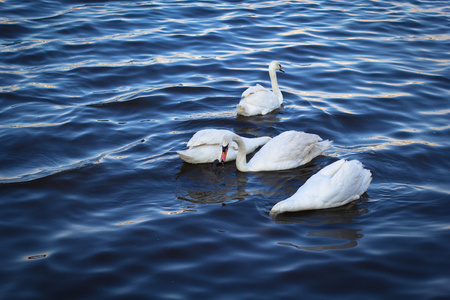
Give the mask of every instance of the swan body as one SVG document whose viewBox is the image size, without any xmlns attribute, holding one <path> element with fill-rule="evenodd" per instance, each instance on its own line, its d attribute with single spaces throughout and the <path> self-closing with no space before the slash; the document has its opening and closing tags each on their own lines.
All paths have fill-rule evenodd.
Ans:
<svg viewBox="0 0 450 300">
<path fill-rule="evenodd" d="M 349 161 L 342 159 L 329 165 L 318 172 L 308 179 L 303 186 L 300 187 L 296 193 L 289 198 L 278 203 L 271 209 L 270 214 L 272 216 L 285 212 L 331 208 L 341 206 L 359 198 L 368 188 L 373 176 L 370 171 L 364 168 L 360 161 L 355 160 Z"/>
<path fill-rule="evenodd" d="M 221 144 L 224 136 L 226 135 L 235 134 L 230 131 L 217 129 L 204 129 L 206 130 L 201 130 L 194 134 L 192 138 L 188 141 L 187 146 L 189 149 L 181 151 L 177 151 L 177 154 L 186 162 L 194 164 L 203 163 L 210 163 L 220 158 Z M 259 147 L 268 142 L 272 138 L 268 137 L 249 138 L 240 137 L 244 142 L 246 149 L 246 155 L 254 151 Z M 236 159 L 238 147 L 236 143 L 233 143 L 229 149 L 229 155 L 226 161 L 231 161 Z"/>
<path fill-rule="evenodd" d="M 269 74 L 272 86 L 272 90 L 265 88 L 258 84 L 249 88 L 243 92 L 241 99 L 237 107 L 237 113 L 241 115 L 247 116 L 260 115 L 264 115 L 278 108 L 282 105 L 283 101 L 283 96 L 279 88 L 277 81 L 276 75 L 276 71 L 278 70 L 284 73 L 280 63 L 277 61 L 272 61 L 269 66 Z"/>
<path fill-rule="evenodd" d="M 234 134 L 224 136 L 222 144 L 222 155 L 220 161 L 224 161 L 228 157 L 226 148 L 234 142 L 238 145 L 238 151 L 236 159 L 236 166 L 239 171 L 244 172 L 272 171 L 290 169 L 306 164 L 329 148 L 332 142 L 328 140 L 323 141 L 318 135 L 295 131 L 286 131 L 275 137 L 268 142 L 253 156 L 251 160 L 247 163 L 246 158 L 246 146 L 242 138 Z"/>
</svg>

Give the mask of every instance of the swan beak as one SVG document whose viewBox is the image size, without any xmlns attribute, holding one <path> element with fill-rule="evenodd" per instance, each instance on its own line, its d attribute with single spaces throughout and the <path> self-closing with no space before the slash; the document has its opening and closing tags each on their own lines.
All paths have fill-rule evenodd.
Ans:
<svg viewBox="0 0 450 300">
<path fill-rule="evenodd" d="M 279 70 L 283 73 L 285 73 L 285 72 L 282 68 L 280 64 Z"/>
<path fill-rule="evenodd" d="M 221 163 L 222 161 L 222 165 L 223 164 L 226 158 L 226 157 L 228 150 L 228 145 L 226 146 L 222 146 L 222 152 L 220 160 Z"/>
</svg>

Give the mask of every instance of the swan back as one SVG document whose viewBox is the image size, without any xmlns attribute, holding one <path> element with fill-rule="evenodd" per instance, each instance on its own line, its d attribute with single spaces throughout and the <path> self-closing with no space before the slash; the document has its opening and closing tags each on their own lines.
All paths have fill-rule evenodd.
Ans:
<svg viewBox="0 0 450 300">
<path fill-rule="evenodd" d="M 285 212 L 328 208 L 337 207 L 359 198 L 368 188 L 372 179 L 372 175 L 370 171 L 364 168 L 360 161 L 355 160 L 349 161 L 342 159 L 326 167 L 307 180 L 304 185 L 300 187 L 296 193 L 287 199 L 276 204 L 272 209 L 270 215 L 276 215 Z"/>
<path fill-rule="evenodd" d="M 204 145 L 219 145 L 222 141 L 223 137 L 226 135 L 232 134 L 232 132 L 228 130 L 216 129 L 204 129 L 195 133 L 192 137 L 187 143 L 187 147 L 191 149 L 192 148 Z"/>
<path fill-rule="evenodd" d="M 266 89 L 259 85 L 248 89 L 244 92 L 246 96 L 242 98 L 240 102 L 237 107 L 239 114 L 247 116 L 260 115 L 265 115 L 270 112 L 280 107 L 279 101 L 275 94 L 270 90 Z"/>
<path fill-rule="evenodd" d="M 270 92 L 270 90 L 268 90 L 259 84 L 255 84 L 257 85 L 248 88 L 242 93 L 241 98 L 241 99 L 246 98 L 253 94 L 255 94 L 259 92 Z"/>
<path fill-rule="evenodd" d="M 323 142 L 321 137 L 317 135 L 296 131 L 286 131 L 275 137 L 262 147 L 253 157 L 248 164 L 249 171 L 259 171 L 282 170 L 296 168 L 309 162 L 329 148 L 332 142 L 327 140 Z"/>
</svg>

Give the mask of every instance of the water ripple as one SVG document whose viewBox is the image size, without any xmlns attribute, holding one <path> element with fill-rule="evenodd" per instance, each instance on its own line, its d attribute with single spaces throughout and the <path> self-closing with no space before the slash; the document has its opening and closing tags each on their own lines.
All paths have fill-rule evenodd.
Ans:
<svg viewBox="0 0 450 300">
<path fill-rule="evenodd" d="M 38 4 L 31 1 L 3 1 L 0 22 L 0 142 L 0 234 L 3 244 L 0 292 L 12 299 L 159 298 L 211 298 L 219 294 L 226 298 L 290 298 L 294 295 L 364 299 L 395 298 L 438 298 L 450 295 L 447 259 L 441 254 L 450 252 L 448 169 L 449 137 L 449 1 L 427 1 L 388 2 L 374 0 L 354 3 L 338 1 L 137 1 L 101 1 L 87 3 L 48 0 Z M 206 128 L 225 128 L 246 136 L 274 136 L 286 130 L 303 130 L 335 141 L 327 153 L 301 168 L 280 172 L 240 173 L 232 162 L 214 170 L 211 165 L 187 165 L 176 154 L 196 131 Z M 273 220 L 268 213 L 275 203 L 290 196 L 312 175 L 338 158 L 359 159 L 373 172 L 373 182 L 361 200 L 337 209 L 287 214 Z M 277 76 L 285 100 L 282 108 L 265 116 L 245 117 L 236 115 L 236 106 L 244 89 L 255 84 L 271 87 L 266 65 L 276 58 L 287 72 Z"/>
</svg>

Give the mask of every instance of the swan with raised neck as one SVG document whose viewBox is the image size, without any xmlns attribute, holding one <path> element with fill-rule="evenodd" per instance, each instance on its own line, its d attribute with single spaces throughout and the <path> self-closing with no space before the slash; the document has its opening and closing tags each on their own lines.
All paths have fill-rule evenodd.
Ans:
<svg viewBox="0 0 450 300">
<path fill-rule="evenodd" d="M 264 115 L 280 107 L 283 103 L 283 96 L 278 85 L 276 71 L 278 70 L 284 73 L 285 72 L 278 61 L 272 61 L 269 65 L 268 69 L 272 88 L 272 90 L 265 88 L 258 84 L 247 89 L 242 93 L 240 102 L 237 106 L 237 110 L 238 114 L 247 116 L 260 115 Z"/>
<path fill-rule="evenodd" d="M 260 150 L 256 152 L 252 159 L 248 163 L 246 157 L 246 146 L 241 137 L 234 134 L 228 134 L 223 137 L 222 144 L 222 153 L 220 159 L 220 163 L 226 160 L 229 145 L 233 142 L 237 143 L 238 150 L 236 158 L 236 166 L 239 171 L 244 172 L 270 171 L 291 169 L 306 164 L 319 155 L 320 155 L 331 146 L 332 142 L 328 140 L 323 140 L 318 135 L 297 131 L 286 131 L 273 138 L 263 146 Z"/>
<path fill-rule="evenodd" d="M 280 90 L 277 79 L 276 72 L 278 70 L 284 73 L 285 72 L 282 68 L 280 63 L 277 61 L 272 61 L 269 66 L 269 76 L 271 81 L 272 89 L 273 92 L 276 96 L 279 102 L 280 107 L 283 103 L 283 96 Z"/>
</svg>

